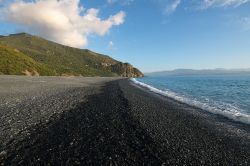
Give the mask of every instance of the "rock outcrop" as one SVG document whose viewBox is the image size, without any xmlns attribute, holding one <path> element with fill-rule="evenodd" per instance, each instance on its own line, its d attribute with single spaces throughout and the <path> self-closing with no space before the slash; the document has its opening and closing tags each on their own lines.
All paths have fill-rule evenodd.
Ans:
<svg viewBox="0 0 250 166">
<path fill-rule="evenodd" d="M 126 77 L 142 77 L 144 76 L 143 73 L 136 68 L 134 68 L 131 64 L 127 63 L 118 63 L 116 64 L 111 66 L 111 70 L 114 71 L 115 71 L 121 75 L 119 76 Z"/>
</svg>

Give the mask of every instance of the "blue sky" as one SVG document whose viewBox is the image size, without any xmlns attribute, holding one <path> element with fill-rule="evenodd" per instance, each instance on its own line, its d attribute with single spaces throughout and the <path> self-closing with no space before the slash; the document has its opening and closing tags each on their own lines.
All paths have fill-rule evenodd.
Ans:
<svg viewBox="0 0 250 166">
<path fill-rule="evenodd" d="M 205 69 L 218 68 L 250 68 L 250 2 L 247 0 L 152 0 L 90 0 L 81 0 L 77 5 L 84 8 L 80 15 L 86 15 L 86 9 L 95 8 L 99 12 L 97 15 L 93 14 L 96 18 L 106 21 L 100 22 L 96 22 L 88 29 L 78 32 L 85 34 L 78 40 L 83 40 L 78 47 L 85 47 L 95 51 L 109 55 L 119 60 L 129 62 L 140 69 L 144 72 L 167 70 L 179 68 Z M 0 34 L 6 34 L 24 31 L 42 36 L 60 42 L 61 39 L 57 37 L 51 37 L 53 33 L 45 33 L 40 30 L 40 22 L 35 21 L 36 27 L 29 22 L 17 18 L 18 13 L 14 16 L 8 16 L 11 14 L 5 11 L 10 9 L 5 0 L 0 1 L 2 8 L 0 24 Z M 78 0 L 64 0 L 78 3 Z M 83 24 L 80 29 L 86 29 Z M 28 16 L 28 20 L 34 20 Z M 96 12 L 87 12 L 91 14 Z M 79 35 L 74 37 L 78 39 Z"/>
</svg>

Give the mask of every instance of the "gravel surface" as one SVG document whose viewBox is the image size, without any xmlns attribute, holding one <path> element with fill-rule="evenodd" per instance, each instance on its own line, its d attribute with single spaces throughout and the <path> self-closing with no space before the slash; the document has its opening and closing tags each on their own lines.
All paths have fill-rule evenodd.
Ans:
<svg viewBox="0 0 250 166">
<path fill-rule="evenodd" d="M 146 89 L 138 86 L 131 82 L 124 81 L 120 81 L 120 86 L 125 96 L 128 100 L 130 109 L 131 116 L 139 121 L 141 127 L 145 129 L 150 136 L 158 145 L 158 151 L 161 155 L 162 160 L 168 165 L 246 165 L 250 165 L 250 125 L 248 125 L 232 121 L 219 115 L 215 115 L 208 112 L 160 95 L 153 93 Z"/>
<path fill-rule="evenodd" d="M 35 126 L 42 126 L 48 124 L 52 121 L 61 117 L 63 113 L 75 108 L 79 104 L 87 101 L 87 96 L 99 93 L 102 86 L 109 81 L 115 80 L 118 78 L 92 78 L 70 77 L 34 77 L 12 76 L 0 76 L 0 162 L 6 157 L 8 150 L 7 145 L 17 143 L 30 137 L 31 133 L 36 131 Z"/>
<path fill-rule="evenodd" d="M 234 122 L 227 119 L 155 94 L 140 88 L 125 79 L 105 78 L 49 77 L 32 77 L 0 76 L 0 165 L 108 165 L 233 165 L 250 165 L 250 126 Z"/>
</svg>

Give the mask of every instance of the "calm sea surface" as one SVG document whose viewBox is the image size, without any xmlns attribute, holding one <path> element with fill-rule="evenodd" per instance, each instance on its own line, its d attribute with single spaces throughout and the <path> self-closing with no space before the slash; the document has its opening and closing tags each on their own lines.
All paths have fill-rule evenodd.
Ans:
<svg viewBox="0 0 250 166">
<path fill-rule="evenodd" d="M 147 76 L 143 78 L 133 79 L 134 82 L 149 89 L 154 92 L 163 95 L 167 96 L 186 103 L 192 105 L 196 106 L 213 113 L 220 114 L 234 120 L 239 121 L 250 124 L 250 74 L 243 74 L 241 75 L 206 75 L 202 76 L 198 75 L 188 76 Z"/>
</svg>

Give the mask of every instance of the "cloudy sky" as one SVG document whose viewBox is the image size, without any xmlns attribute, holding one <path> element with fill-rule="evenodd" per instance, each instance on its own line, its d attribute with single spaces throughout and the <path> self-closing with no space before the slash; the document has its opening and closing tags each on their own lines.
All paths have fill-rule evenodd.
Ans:
<svg viewBox="0 0 250 166">
<path fill-rule="evenodd" d="M 0 0 L 0 35 L 7 35 L 11 33 L 25 32 L 37 35 L 62 44 L 80 48 L 88 48 L 98 52 L 107 54 L 121 61 L 127 61 L 138 67 L 144 72 L 153 71 L 166 70 L 178 68 L 192 68 L 196 69 L 213 68 L 250 68 L 250 0 Z"/>
</svg>

